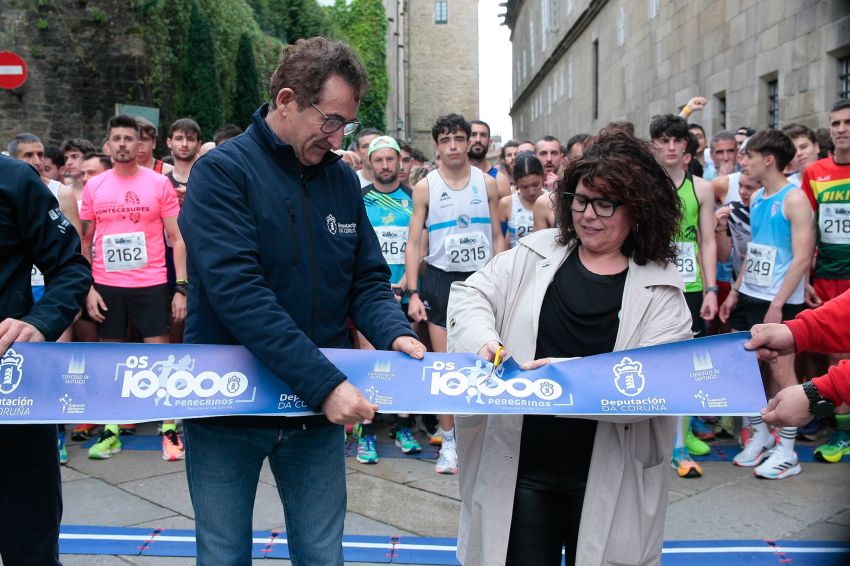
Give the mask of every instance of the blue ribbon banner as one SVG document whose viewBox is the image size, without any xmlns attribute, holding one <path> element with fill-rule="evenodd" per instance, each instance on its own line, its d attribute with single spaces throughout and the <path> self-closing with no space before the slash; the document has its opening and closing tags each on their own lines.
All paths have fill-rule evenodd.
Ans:
<svg viewBox="0 0 850 566">
<path fill-rule="evenodd" d="M 322 352 L 384 413 L 604 415 L 754 415 L 766 404 L 756 356 L 742 347 L 749 334 L 738 333 L 575 359 L 524 372 L 511 358 L 496 368 L 475 355 L 430 353 L 418 361 L 398 352 L 326 349 Z M 314 414 L 288 386 L 240 346 L 85 343 L 16 343 L 0 360 L 0 423 L 117 423 L 237 415 L 301 416 Z"/>
</svg>

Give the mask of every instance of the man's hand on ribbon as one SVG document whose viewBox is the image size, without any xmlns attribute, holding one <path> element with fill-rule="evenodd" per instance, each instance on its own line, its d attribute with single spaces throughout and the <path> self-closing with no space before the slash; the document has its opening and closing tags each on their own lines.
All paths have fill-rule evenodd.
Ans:
<svg viewBox="0 0 850 566">
<path fill-rule="evenodd" d="M 768 406 L 761 410 L 764 421 L 769 424 L 777 426 L 801 426 L 809 422 L 813 417 L 809 409 L 809 401 L 801 385 L 796 385 L 784 389 L 768 402 Z"/>
<path fill-rule="evenodd" d="M 415 359 L 423 359 L 425 353 L 427 349 L 420 341 L 412 337 L 406 336 L 402 336 L 395 339 L 392 344 L 392 349 L 395 351 L 402 352 Z"/>
<path fill-rule="evenodd" d="M 23 321 L 12 318 L 8 318 L 0 322 L 0 354 L 4 354 L 13 342 L 44 342 L 46 337 L 34 326 Z"/>
<path fill-rule="evenodd" d="M 794 338 L 789 327 L 780 323 L 773 323 L 771 324 L 758 324 L 753 326 L 751 330 L 752 338 L 744 344 L 746 349 L 756 351 L 760 360 L 770 362 L 775 361 L 779 356 L 793 353 L 797 350 Z"/>
<path fill-rule="evenodd" d="M 347 381 L 343 381 L 332 391 L 321 405 L 321 409 L 328 420 L 336 424 L 353 424 L 373 419 L 379 406 L 368 402 L 358 389 Z"/>
</svg>

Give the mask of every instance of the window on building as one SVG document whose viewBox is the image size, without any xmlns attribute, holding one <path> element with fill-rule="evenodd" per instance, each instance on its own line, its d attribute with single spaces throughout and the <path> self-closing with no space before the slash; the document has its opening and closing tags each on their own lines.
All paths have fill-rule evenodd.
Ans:
<svg viewBox="0 0 850 566">
<path fill-rule="evenodd" d="M 846 56 L 838 60 L 839 66 L 839 88 L 838 97 L 841 99 L 850 99 L 850 56 Z"/>
<path fill-rule="evenodd" d="M 779 124 L 779 107 L 778 84 L 778 79 L 774 79 L 767 82 L 767 98 L 768 120 L 768 127 L 773 128 L 777 128 Z"/>
<path fill-rule="evenodd" d="M 544 9 L 546 10 L 547 14 L 548 25 L 547 30 L 550 32 L 557 32 L 559 28 L 559 10 L 560 0 L 548 0 Z M 568 5 L 568 10 L 571 10 L 571 1 Z"/>
<path fill-rule="evenodd" d="M 573 10 L 573 0 L 567 0 L 567 14 L 568 16 L 572 14 Z"/>
<path fill-rule="evenodd" d="M 649 0 L 649 15 L 650 19 L 654 19 L 658 14 L 659 4 L 659 0 Z"/>
<path fill-rule="evenodd" d="M 597 38 L 592 44 L 593 48 L 592 50 L 593 54 L 592 62 L 593 68 L 593 118 L 594 120 L 599 118 L 599 42 Z"/>
<path fill-rule="evenodd" d="M 717 100 L 718 104 L 717 105 L 718 111 L 719 127 L 721 130 L 725 130 L 727 126 L 727 117 L 726 100 L 725 93 L 721 95 L 716 95 Z"/>
<path fill-rule="evenodd" d="M 434 18 L 435 24 L 448 24 L 448 13 L 447 0 L 436 0 L 434 5 L 435 7 Z"/>
<path fill-rule="evenodd" d="M 548 15 L 548 10 L 546 6 L 541 6 L 541 25 L 540 29 L 541 41 L 541 52 L 545 52 L 547 45 L 547 34 L 549 27 L 547 19 Z"/>
<path fill-rule="evenodd" d="M 531 20 L 529 20 L 529 34 L 530 42 L 529 40 L 530 52 L 530 64 L 533 71 L 535 61 L 535 35 L 534 22 Z"/>
<path fill-rule="evenodd" d="M 573 67 L 571 59 L 568 63 L 567 74 L 567 86 L 568 98 L 573 98 Z"/>
<path fill-rule="evenodd" d="M 619 10 L 618 17 L 617 29 L 618 45 L 622 47 L 625 42 L 625 10 L 622 5 Z"/>
</svg>

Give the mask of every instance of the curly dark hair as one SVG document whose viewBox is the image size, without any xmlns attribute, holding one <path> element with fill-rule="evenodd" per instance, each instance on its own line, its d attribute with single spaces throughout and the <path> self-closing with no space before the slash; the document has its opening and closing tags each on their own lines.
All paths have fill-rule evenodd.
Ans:
<svg viewBox="0 0 850 566">
<path fill-rule="evenodd" d="M 439 137 L 445 133 L 453 134 L 459 131 L 465 132 L 468 140 L 471 136 L 471 124 L 465 120 L 464 116 L 454 113 L 438 117 L 432 128 L 432 137 L 436 143 Z"/>
<path fill-rule="evenodd" d="M 353 88 L 355 100 L 360 101 L 370 86 L 366 71 L 358 57 L 348 45 L 321 37 L 314 37 L 307 39 L 299 39 L 295 43 L 282 48 L 279 64 L 270 81 L 269 92 L 271 109 L 276 106 L 276 99 L 280 90 L 287 87 L 294 90 L 299 110 L 302 110 L 312 102 L 316 102 L 326 80 L 333 75 L 337 75 Z"/>
<path fill-rule="evenodd" d="M 651 145 L 621 130 L 604 130 L 586 142 L 583 157 L 568 162 L 556 194 L 555 207 L 556 218 L 560 227 L 559 242 L 566 245 L 580 243 L 575 227 L 569 200 L 564 193 L 575 193 L 579 183 L 623 204 L 632 220 L 633 228 L 623 244 L 622 251 L 639 265 L 656 262 L 666 265 L 677 257 L 673 238 L 679 232 L 682 211 L 675 185 L 663 167 L 656 161 Z"/>
</svg>

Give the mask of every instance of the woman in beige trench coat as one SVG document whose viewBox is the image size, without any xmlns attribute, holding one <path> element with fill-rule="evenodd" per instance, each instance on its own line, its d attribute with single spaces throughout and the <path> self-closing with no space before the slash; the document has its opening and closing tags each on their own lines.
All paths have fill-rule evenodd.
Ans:
<svg viewBox="0 0 850 566">
<path fill-rule="evenodd" d="M 559 228 L 534 233 L 522 239 L 517 247 L 499 255 L 480 271 L 452 288 L 448 313 L 448 342 L 450 352 L 477 352 L 491 358 L 500 343 L 518 361 L 536 367 L 550 360 L 535 360 L 544 298 L 567 264 L 581 262 L 580 269 L 604 277 L 621 277 L 622 296 L 611 336 L 614 351 L 690 339 L 691 318 L 682 292 L 682 280 L 671 260 L 675 258 L 674 238 L 681 214 L 674 186 L 654 159 L 649 145 L 621 132 L 607 132 L 589 140 L 584 157 L 569 164 L 555 198 Z M 580 519 L 575 550 L 567 548 L 568 563 L 587 565 L 648 565 L 660 563 L 675 422 L 675 418 L 634 416 L 591 417 L 596 423 L 583 498 L 579 498 Z M 514 535 L 515 495 L 520 464 L 524 416 L 517 415 L 467 416 L 457 420 L 462 505 L 457 556 L 465 566 L 531 564 L 530 558 L 508 558 L 510 541 Z M 535 546 L 525 536 L 520 554 Z"/>
</svg>

